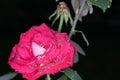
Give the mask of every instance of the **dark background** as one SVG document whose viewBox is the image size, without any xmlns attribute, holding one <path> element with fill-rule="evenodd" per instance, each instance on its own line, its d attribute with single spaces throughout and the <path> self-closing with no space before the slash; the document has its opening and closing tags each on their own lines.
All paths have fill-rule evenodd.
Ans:
<svg viewBox="0 0 120 80">
<path fill-rule="evenodd" d="M 113 4 L 104 14 L 101 9 L 94 7 L 94 11 L 92 15 L 87 15 L 87 16 L 83 18 L 83 22 L 81 24 L 79 21 L 77 29 L 83 31 L 87 37 L 91 46 L 87 47 L 80 33 L 77 33 L 73 38 L 73 40 L 80 44 L 83 48 L 85 51 L 87 55 L 85 57 L 81 55 L 80 54 L 80 59 L 79 64 L 75 64 L 74 69 L 76 69 L 80 75 L 81 75 L 84 80 L 119 80 L 120 78 L 119 76 L 120 72 L 119 67 L 120 69 L 120 46 L 120 36 L 119 38 L 120 32 L 120 11 L 119 0 L 113 0 Z M 12 48 L 18 41 L 19 39 L 19 35 L 23 32 L 27 31 L 31 26 L 35 25 L 39 25 L 44 22 L 48 25 L 50 26 L 51 22 L 51 21 L 48 20 L 49 15 L 51 15 L 54 11 L 56 9 L 56 5 L 55 0 L 27 0 L 1 0 L 0 3 L 0 75 L 2 75 L 8 72 L 13 71 L 7 63 L 8 58 Z M 16 80 L 23 80 L 21 75 L 16 76 L 20 78 L 18 79 L 13 79 Z M 68 6 L 71 7 L 69 0 L 68 1 Z M 68 28 L 70 29 L 70 27 L 66 27 L 64 30 Z M 72 15 L 74 16 L 73 12 Z"/>
</svg>

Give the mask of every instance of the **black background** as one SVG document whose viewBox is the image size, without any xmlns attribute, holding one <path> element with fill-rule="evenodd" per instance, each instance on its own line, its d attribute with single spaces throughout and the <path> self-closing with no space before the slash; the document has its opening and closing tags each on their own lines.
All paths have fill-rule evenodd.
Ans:
<svg viewBox="0 0 120 80">
<path fill-rule="evenodd" d="M 92 15 L 87 15 L 87 16 L 83 18 L 83 23 L 79 22 L 77 26 L 77 30 L 82 30 L 85 34 L 89 41 L 90 45 L 91 46 L 87 47 L 80 33 L 77 33 L 72 39 L 81 45 L 85 51 L 87 55 L 85 56 L 80 55 L 80 59 L 79 63 L 74 66 L 73 68 L 77 70 L 84 80 L 120 80 L 119 75 L 120 69 L 119 71 L 120 65 L 120 50 L 120 41 L 120 14 L 119 16 L 120 12 L 119 0 L 114 0 L 112 5 L 104 14 L 101 9 L 94 7 L 94 11 Z M 51 15 L 54 11 L 56 9 L 56 5 L 55 0 L 6 0 L 1 0 L 0 3 L 0 75 L 2 75 L 8 72 L 13 71 L 7 63 L 9 55 L 13 46 L 17 43 L 19 39 L 19 35 L 23 32 L 27 31 L 31 26 L 35 25 L 39 25 L 44 22 L 48 25 L 50 26 L 51 22 L 51 21 L 48 20 L 49 15 Z M 16 76 L 20 78 L 18 79 L 13 79 L 16 80 L 23 80 L 21 75 Z M 68 1 L 68 6 L 71 7 L 69 0 Z M 67 28 L 71 28 L 65 26 L 65 31 Z M 71 14 L 74 16 L 74 13 Z M 71 11 L 73 11 L 72 8 Z M 57 23 L 56 26 L 57 28 Z"/>
</svg>

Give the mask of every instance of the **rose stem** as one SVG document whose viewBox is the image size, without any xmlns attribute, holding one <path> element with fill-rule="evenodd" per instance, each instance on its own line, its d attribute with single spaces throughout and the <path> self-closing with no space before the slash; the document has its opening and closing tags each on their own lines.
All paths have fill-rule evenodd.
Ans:
<svg viewBox="0 0 120 80">
<path fill-rule="evenodd" d="M 79 18 L 80 14 L 84 8 L 86 0 L 83 0 L 81 7 L 79 11 L 80 12 L 75 14 L 75 19 L 73 23 L 73 25 L 69 34 L 69 38 L 71 38 L 73 34 L 73 33 L 75 30 L 76 25 Z"/>
<path fill-rule="evenodd" d="M 47 74 L 47 80 L 51 80 L 50 74 Z"/>
</svg>

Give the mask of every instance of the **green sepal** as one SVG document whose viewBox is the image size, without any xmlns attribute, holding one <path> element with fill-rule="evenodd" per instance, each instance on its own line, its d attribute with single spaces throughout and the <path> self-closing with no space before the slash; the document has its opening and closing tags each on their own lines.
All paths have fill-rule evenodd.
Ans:
<svg viewBox="0 0 120 80">
<path fill-rule="evenodd" d="M 63 14 L 61 14 L 60 19 L 58 30 L 58 32 L 61 32 L 63 25 L 64 18 Z"/>
<path fill-rule="evenodd" d="M 56 11 L 51 15 L 49 16 L 49 20 L 51 20 L 51 18 L 57 14 L 57 11 Z"/>
<path fill-rule="evenodd" d="M 56 21 L 56 19 L 57 21 L 60 16 L 60 14 L 57 14 L 52 23 L 52 27 Z"/>
<path fill-rule="evenodd" d="M 67 25 L 69 19 L 68 14 L 64 14 L 65 25 L 66 24 Z"/>
</svg>

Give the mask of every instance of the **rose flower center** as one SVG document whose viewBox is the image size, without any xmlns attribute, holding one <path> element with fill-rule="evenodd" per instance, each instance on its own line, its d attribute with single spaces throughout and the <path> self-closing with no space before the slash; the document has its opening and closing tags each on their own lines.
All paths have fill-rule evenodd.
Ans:
<svg viewBox="0 0 120 80">
<path fill-rule="evenodd" d="M 39 45 L 34 42 L 32 42 L 32 48 L 34 57 L 35 56 L 43 55 L 45 53 L 46 49 Z"/>
</svg>

